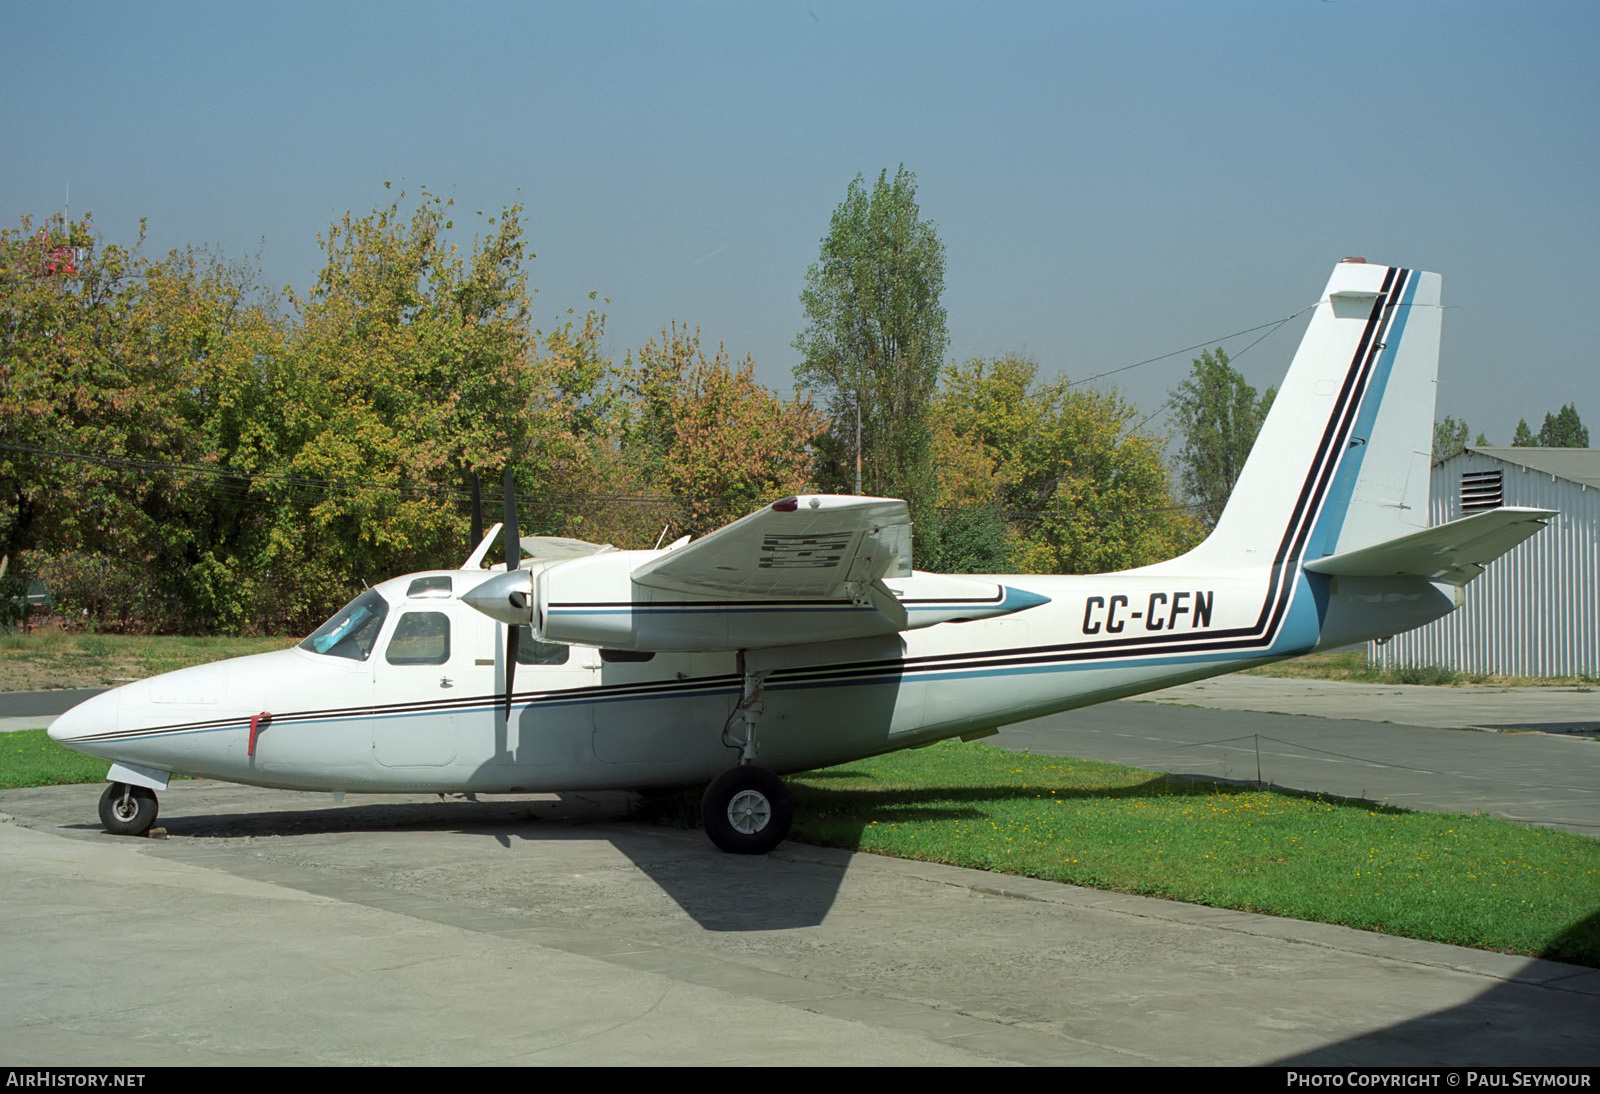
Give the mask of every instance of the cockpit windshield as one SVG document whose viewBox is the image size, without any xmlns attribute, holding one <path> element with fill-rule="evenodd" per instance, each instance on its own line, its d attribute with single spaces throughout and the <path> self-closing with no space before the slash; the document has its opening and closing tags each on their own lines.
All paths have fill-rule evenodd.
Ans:
<svg viewBox="0 0 1600 1094">
<path fill-rule="evenodd" d="M 388 611 L 388 604 L 380 594 L 369 589 L 353 600 L 303 641 L 298 647 L 315 653 L 361 661 L 367 660 L 371 653 Z"/>
</svg>

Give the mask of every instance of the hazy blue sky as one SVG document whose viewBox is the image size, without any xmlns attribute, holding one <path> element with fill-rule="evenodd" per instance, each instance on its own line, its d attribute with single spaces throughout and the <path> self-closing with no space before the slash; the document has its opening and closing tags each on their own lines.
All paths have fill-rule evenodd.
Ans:
<svg viewBox="0 0 1600 1094">
<path fill-rule="evenodd" d="M 1254 3 L 419 3 L 7 3 L 0 5 L 6 47 L 0 82 L 0 220 L 71 210 L 92 211 L 102 236 L 128 242 L 146 217 L 150 254 L 189 243 L 260 261 L 266 283 L 308 289 L 320 263 L 316 234 L 340 215 L 386 202 L 383 180 L 455 197 L 466 241 L 485 215 L 524 202 L 543 321 L 597 293 L 609 300 L 608 350 L 618 359 L 674 318 L 755 359 L 766 383 L 789 388 L 804 273 L 851 178 L 904 164 L 917 174 L 921 209 L 945 241 L 952 358 L 1025 351 L 1050 375 L 1084 377 L 1291 314 L 1314 301 L 1335 261 L 1347 254 L 1441 272 L 1447 305 L 1438 412 L 1464 416 L 1497 444 L 1568 400 L 1600 429 L 1593 309 L 1600 294 L 1600 4 L 1290 0 Z M 1116 376 L 1122 392 L 1152 412 L 1188 369 L 1188 355 Z M 1295 323 L 1238 361 L 1254 384 L 1277 383 L 1299 334 Z"/>
</svg>

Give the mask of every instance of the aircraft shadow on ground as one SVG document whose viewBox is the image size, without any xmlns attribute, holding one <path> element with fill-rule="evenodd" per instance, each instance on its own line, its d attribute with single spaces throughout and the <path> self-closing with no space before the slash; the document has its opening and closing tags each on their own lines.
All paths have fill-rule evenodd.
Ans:
<svg viewBox="0 0 1600 1094">
<path fill-rule="evenodd" d="M 617 792 L 548 800 L 504 798 L 452 793 L 431 801 L 339 803 L 304 809 L 217 811 L 179 815 L 162 814 L 157 823 L 172 837 L 203 839 L 231 839 L 408 830 L 488 835 L 508 849 L 514 838 L 533 838 L 534 823 L 547 820 L 567 827 L 587 821 L 623 819 L 628 812 L 627 793 Z"/>
<path fill-rule="evenodd" d="M 1433 1067 L 1493 1066 L 1594 1066 L 1600 1054 L 1595 1045 L 1594 1030 L 1600 1027 L 1600 997 L 1591 990 L 1564 991 L 1561 987 L 1562 969 L 1531 963 L 1522 975 L 1494 986 L 1462 1004 L 1271 1062 L 1278 1067 L 1367 1065 Z M 1591 946 L 1600 929 L 1600 911 L 1595 912 L 1554 938 L 1540 956 L 1559 961 L 1583 938 Z M 1592 970 L 1571 964 L 1572 978 L 1592 978 Z M 1538 1030 L 1537 1048 L 1530 1047 L 1530 1030 Z M 1307 993 L 1315 992 L 1315 984 L 1307 984 Z"/>
<path fill-rule="evenodd" d="M 1484 723 L 1483 728 L 1502 731 L 1525 732 L 1541 732 L 1561 736 L 1600 736 L 1600 721 L 1564 721 L 1558 722 L 1524 723 Z"/>
<path fill-rule="evenodd" d="M 236 800 L 186 803 L 175 795 L 158 822 L 171 840 L 205 842 L 407 831 L 486 837 L 509 852 L 519 844 L 569 840 L 602 840 L 611 844 L 704 930 L 723 932 L 784 930 L 818 925 L 833 909 L 862 832 L 873 823 L 975 819 L 984 815 L 981 803 L 1001 797 L 1032 797 L 1037 791 L 1024 788 L 929 787 L 877 792 L 798 789 L 810 809 L 853 814 L 843 825 L 833 824 L 828 847 L 788 843 L 770 856 L 729 855 L 717 850 L 694 828 L 698 818 L 698 791 L 680 791 L 641 806 L 638 794 L 621 791 L 575 792 L 524 798 L 451 793 L 431 800 L 376 802 L 319 803 L 300 808 L 253 810 L 248 799 L 256 790 L 240 786 Z M 1124 797 L 1148 793 L 1158 780 L 1140 786 L 1059 791 L 1065 795 Z M 64 827 L 93 831 L 99 825 L 84 823 Z M 807 775 L 807 779 L 827 781 L 830 772 Z"/>
<path fill-rule="evenodd" d="M 1037 798 L 1040 792 L 1038 786 L 968 786 L 901 788 L 837 791 L 824 788 L 804 787 L 797 796 L 808 808 L 834 812 L 846 808 L 859 815 L 864 824 L 903 820 L 974 819 L 984 814 L 978 803 L 1000 800 Z M 1142 782 L 1119 787 L 1054 787 L 1053 796 L 1060 799 L 1084 798 L 1111 799 L 1244 793 L 1256 790 L 1255 784 L 1216 779 L 1210 776 L 1158 775 Z M 808 773 L 803 777 L 809 782 L 819 781 L 832 773 Z M 930 804 L 949 806 L 943 809 L 929 808 Z M 845 772 L 840 778 L 858 778 Z"/>
<path fill-rule="evenodd" d="M 801 861 L 780 851 L 776 857 L 724 855 L 701 836 L 642 825 L 617 825 L 634 817 L 638 796 L 621 790 L 540 796 L 534 799 L 452 794 L 434 801 L 333 804 L 310 808 L 263 811 L 231 810 L 165 814 L 157 821 L 171 840 L 226 841 L 408 831 L 487 837 L 509 852 L 519 844 L 571 840 L 600 840 L 610 843 L 703 929 L 711 931 L 772 931 L 819 925 L 835 904 L 850 856 L 844 852 L 809 848 Z M 66 827 L 92 829 L 98 825 L 86 824 Z"/>
</svg>

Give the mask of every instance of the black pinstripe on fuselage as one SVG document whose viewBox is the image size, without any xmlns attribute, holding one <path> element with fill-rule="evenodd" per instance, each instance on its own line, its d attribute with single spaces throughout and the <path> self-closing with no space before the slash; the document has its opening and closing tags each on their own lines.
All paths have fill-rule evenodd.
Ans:
<svg viewBox="0 0 1600 1094">
<path fill-rule="evenodd" d="M 868 660 L 773 671 L 765 683 L 767 690 L 858 684 L 939 673 L 1008 672 L 1092 662 L 1113 663 L 1130 659 L 1205 654 L 1215 658 L 1264 652 L 1275 643 L 1293 599 L 1303 552 L 1324 506 L 1398 308 L 1417 272 L 1389 267 L 1372 307 L 1294 504 L 1275 548 L 1261 608 L 1252 625 L 1198 635 L 1155 635 Z M 740 692 L 742 678 L 738 672 L 676 680 L 652 680 L 515 694 L 513 705 L 600 703 Z M 326 721 L 347 722 L 415 715 L 498 709 L 504 695 L 479 695 L 455 698 L 298 711 L 272 715 L 274 725 Z M 249 715 L 110 732 L 77 738 L 85 743 L 143 739 L 170 734 L 233 730 L 249 725 Z M 1027 579 L 1017 579 L 1018 588 L 1028 589 Z"/>
</svg>

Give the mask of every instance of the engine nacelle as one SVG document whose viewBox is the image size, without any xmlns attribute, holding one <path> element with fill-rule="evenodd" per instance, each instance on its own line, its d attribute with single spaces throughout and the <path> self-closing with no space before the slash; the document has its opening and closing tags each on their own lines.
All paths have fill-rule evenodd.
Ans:
<svg viewBox="0 0 1600 1094">
<path fill-rule="evenodd" d="M 811 599 L 730 596 L 669 591 L 643 586 L 631 580 L 632 568 L 654 552 L 620 552 L 556 564 L 536 575 L 539 631 L 544 640 L 621 649 L 672 651 L 705 651 L 749 649 L 885 635 L 941 623 L 1003 615 L 1045 602 L 1047 598 L 991 582 L 921 573 L 882 582 L 884 590 L 904 608 L 904 617 L 880 611 L 867 587 L 858 590 L 859 598 Z"/>
<path fill-rule="evenodd" d="M 919 572 L 850 590 L 854 594 L 831 599 L 737 596 L 664 590 L 639 584 L 632 576 L 637 566 L 658 556 L 655 551 L 611 552 L 534 566 L 493 577 L 462 596 L 468 604 L 503 623 L 530 626 L 545 641 L 639 651 L 717 651 L 762 648 L 890 635 L 902 630 L 1005 615 L 1049 601 L 1047 597 L 990 581 Z"/>
</svg>

